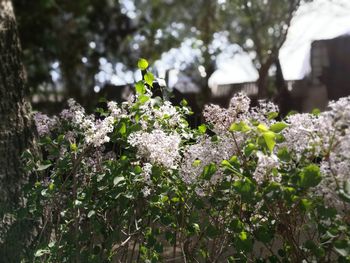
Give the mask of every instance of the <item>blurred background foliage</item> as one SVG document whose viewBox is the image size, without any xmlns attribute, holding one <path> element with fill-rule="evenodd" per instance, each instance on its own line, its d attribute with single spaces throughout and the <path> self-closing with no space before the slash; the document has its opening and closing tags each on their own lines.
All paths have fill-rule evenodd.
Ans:
<svg viewBox="0 0 350 263">
<path fill-rule="evenodd" d="M 24 56 L 24 61 L 28 76 L 28 84 L 32 91 L 34 107 L 46 111 L 56 111 L 58 105 L 68 98 L 73 97 L 85 106 L 93 106 L 101 94 L 95 93 L 110 85 L 113 89 L 106 88 L 105 92 L 119 92 L 111 80 L 113 75 L 118 75 L 118 83 L 127 84 L 140 77 L 135 72 L 136 61 L 140 57 L 145 57 L 152 63 L 162 58 L 163 54 L 188 42 L 197 52 L 193 61 L 184 61 L 181 69 L 200 90 L 198 97 L 201 105 L 210 101 L 211 91 L 207 82 L 217 68 L 216 64 L 218 55 L 228 49 L 228 45 L 235 44 L 243 51 L 248 52 L 254 66 L 257 70 L 259 77 L 257 82 L 259 99 L 269 96 L 277 96 L 285 90 L 282 70 L 278 70 L 280 66 L 278 58 L 280 49 L 284 42 L 293 16 L 300 5 L 311 0 L 199 0 L 195 1 L 189 0 L 178 1 L 171 0 L 41 0 L 28 2 L 24 0 L 13 0 L 17 17 Z M 275 66 L 276 77 L 281 82 L 274 82 L 271 89 L 268 78 L 271 66 Z M 166 65 L 170 70 L 172 65 Z"/>
</svg>

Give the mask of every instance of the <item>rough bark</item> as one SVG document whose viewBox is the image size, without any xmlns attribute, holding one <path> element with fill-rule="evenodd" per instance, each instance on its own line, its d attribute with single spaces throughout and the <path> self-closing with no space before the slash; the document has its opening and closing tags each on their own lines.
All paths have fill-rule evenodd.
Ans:
<svg viewBox="0 0 350 263">
<path fill-rule="evenodd" d="M 19 262 L 16 257 L 20 254 L 19 248 L 24 232 L 22 228 L 11 219 L 11 211 L 20 205 L 21 187 L 26 180 L 25 175 L 21 161 L 21 156 L 24 150 L 31 147 L 33 142 L 32 129 L 32 124 L 30 116 L 30 106 L 26 99 L 27 91 L 25 87 L 25 72 L 21 60 L 21 52 L 12 4 L 10 0 L 0 0 L 0 257 L 3 262 Z"/>
<path fill-rule="evenodd" d="M 277 88 L 277 96 L 276 100 L 279 106 L 281 116 L 286 116 L 288 112 L 292 109 L 292 99 L 288 90 L 287 87 L 283 74 L 282 68 L 281 67 L 280 60 L 277 58 L 275 62 L 276 70 L 276 75 L 275 84 Z"/>
<path fill-rule="evenodd" d="M 259 77 L 257 81 L 258 91 L 258 98 L 261 99 L 266 99 L 268 95 L 268 72 L 270 68 L 271 64 L 269 63 L 267 64 L 263 64 L 258 71 Z"/>
</svg>

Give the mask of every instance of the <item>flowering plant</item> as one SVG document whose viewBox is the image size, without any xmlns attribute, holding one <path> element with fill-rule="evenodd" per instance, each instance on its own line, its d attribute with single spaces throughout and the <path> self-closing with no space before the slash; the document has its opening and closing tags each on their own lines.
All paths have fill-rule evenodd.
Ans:
<svg viewBox="0 0 350 263">
<path fill-rule="evenodd" d="M 349 204 L 350 200 L 350 97 L 329 104 L 329 110 L 322 113 L 289 115 L 284 121 L 278 121 L 278 108 L 273 103 L 261 101 L 259 106 L 251 108 L 249 98 L 243 94 L 234 95 L 228 109 L 208 104 L 203 113 L 206 122 L 195 129 L 189 127 L 185 116 L 192 113 L 185 102 L 177 106 L 152 95 L 153 75 L 147 69 L 149 64 L 143 59 L 137 64 L 145 73 L 142 80 L 135 84 L 136 94 L 124 103 L 107 102 L 105 109 L 98 109 L 94 115 L 88 115 L 82 107 L 72 100 L 68 101 L 69 108 L 53 119 L 39 112 L 35 117 L 43 153 L 41 158 L 34 157 L 29 151 L 24 154 L 28 169 L 35 180 L 28 188 L 25 216 L 38 221 L 38 234 L 33 246 L 33 260 L 40 262 L 156 262 L 164 261 L 197 262 L 334 262 L 350 262 Z"/>
</svg>

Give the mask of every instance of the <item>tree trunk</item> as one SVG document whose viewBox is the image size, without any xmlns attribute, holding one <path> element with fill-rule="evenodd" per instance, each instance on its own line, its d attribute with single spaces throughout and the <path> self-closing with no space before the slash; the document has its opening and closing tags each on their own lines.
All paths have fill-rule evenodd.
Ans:
<svg viewBox="0 0 350 263">
<path fill-rule="evenodd" d="M 25 175 L 21 161 L 21 155 L 25 149 L 31 148 L 34 144 L 32 129 L 32 123 L 30 115 L 30 106 L 26 99 L 27 91 L 25 87 L 25 74 L 23 66 L 21 62 L 21 52 L 12 4 L 11 0 L 0 0 L 0 221 L 0 257 L 2 262 L 19 262 L 17 257 L 20 253 L 21 238 L 23 238 L 24 232 L 11 218 L 11 211 L 20 205 L 21 187 L 26 180 Z"/>
<path fill-rule="evenodd" d="M 292 99 L 288 90 L 287 87 L 283 74 L 279 58 L 277 58 L 275 62 L 276 68 L 276 79 L 275 81 L 278 94 L 276 99 L 279 106 L 281 116 L 285 116 L 292 108 Z"/>
<path fill-rule="evenodd" d="M 272 64 L 270 61 L 266 62 L 267 63 L 262 64 L 258 71 L 259 77 L 257 81 L 258 91 L 258 99 L 266 99 L 268 96 L 268 72 Z"/>
</svg>

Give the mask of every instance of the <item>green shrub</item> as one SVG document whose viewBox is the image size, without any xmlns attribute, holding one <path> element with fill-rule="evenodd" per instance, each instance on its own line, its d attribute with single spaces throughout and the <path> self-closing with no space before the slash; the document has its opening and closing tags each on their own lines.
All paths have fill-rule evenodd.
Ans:
<svg viewBox="0 0 350 263">
<path fill-rule="evenodd" d="M 36 183 L 28 186 L 26 208 L 20 211 L 21 216 L 35 220 L 40 226 L 33 247 L 33 260 L 39 262 L 160 262 L 173 259 L 184 262 L 350 262 L 349 219 L 350 185 L 349 179 L 350 163 L 350 97 L 331 103 L 328 111 L 317 114 L 295 114 L 282 121 L 277 121 L 278 109 L 274 104 L 261 101 L 259 107 L 251 108 L 249 97 L 237 93 L 227 109 L 208 104 L 203 113 L 207 123 L 192 130 L 185 119 L 191 110 L 184 106 L 179 107 L 152 95 L 153 75 L 148 71 L 144 79 L 135 85 L 136 94 L 121 105 L 110 101 L 106 110 L 98 109 L 95 115 L 87 115 L 82 107 L 70 99 L 69 107 L 56 117 L 52 118 L 37 113 L 36 119 L 43 155 L 42 159 L 36 159 L 29 152 L 25 153 L 28 170 Z M 148 63 L 143 59 L 138 66 L 147 71 Z"/>
</svg>

